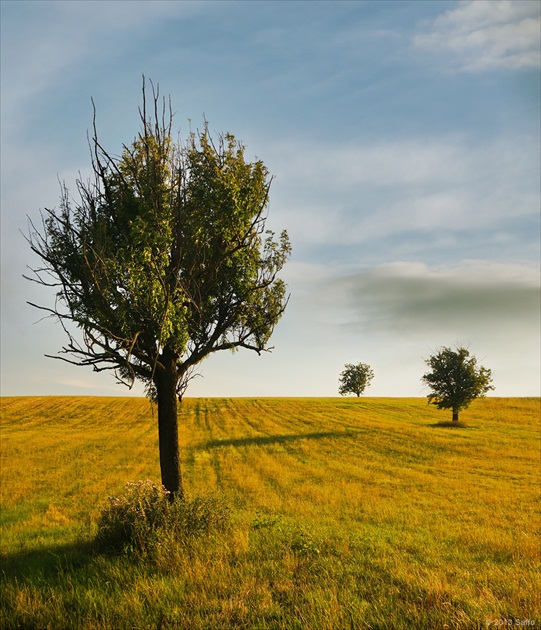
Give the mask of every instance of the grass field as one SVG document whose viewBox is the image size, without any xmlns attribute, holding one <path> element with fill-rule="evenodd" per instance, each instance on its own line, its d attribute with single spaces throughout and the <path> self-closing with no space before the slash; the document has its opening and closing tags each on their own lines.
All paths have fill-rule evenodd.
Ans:
<svg viewBox="0 0 541 630">
<path fill-rule="evenodd" d="M 0 602 L 3 628 L 175 628 L 184 629 L 241 628 L 328 629 L 541 627 L 540 585 L 540 399 L 486 399 L 477 402 L 461 414 L 462 426 L 450 428 L 448 414 L 427 405 L 425 399 L 185 399 L 180 409 L 180 438 L 185 486 L 190 496 L 219 493 L 232 508 L 232 528 L 195 540 L 190 544 L 169 542 L 146 556 L 99 554 L 92 544 L 100 508 L 130 480 L 159 479 L 156 415 L 146 400 L 119 398 L 42 398 L 2 398 L 1 455 L 2 529 Z"/>
</svg>

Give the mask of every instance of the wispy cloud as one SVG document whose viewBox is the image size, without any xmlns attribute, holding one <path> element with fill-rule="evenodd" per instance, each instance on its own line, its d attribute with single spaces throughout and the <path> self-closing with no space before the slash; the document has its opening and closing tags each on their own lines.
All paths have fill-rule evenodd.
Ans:
<svg viewBox="0 0 541 630">
<path fill-rule="evenodd" d="M 165 20 L 184 19 L 207 10 L 206 3 L 189 3 L 160 1 L 146 1 L 130 2 L 114 1 L 100 3 L 98 11 L 93 2 L 67 2 L 27 3 L 25 11 L 20 11 L 16 4 L 6 3 L 2 8 L 2 114 L 4 119 L 10 121 L 9 127 L 4 126 L 3 133 L 20 134 L 24 126 L 28 124 L 28 116 L 43 108 L 36 108 L 36 102 L 46 94 L 65 91 L 68 83 L 73 85 L 73 76 L 83 72 L 82 81 L 91 79 L 85 74 L 89 63 L 118 63 L 118 50 L 113 53 L 113 48 L 123 44 L 124 51 L 136 46 L 138 39 Z"/>
<path fill-rule="evenodd" d="M 460 3 L 458 7 L 447 11 L 430 24 L 429 32 L 417 34 L 413 40 L 414 46 L 425 50 L 452 54 L 451 65 L 458 70 L 476 72 L 496 68 L 515 70 L 539 67 L 541 63 L 540 46 L 540 3 L 529 0 L 503 0 L 491 1 L 465 0 Z"/>
<path fill-rule="evenodd" d="M 288 214 L 279 220 L 286 223 L 298 242 L 350 245 L 415 231 L 419 234 L 438 233 L 440 237 L 443 231 L 453 231 L 470 235 L 476 231 L 485 231 L 485 236 L 505 229 L 507 222 L 538 217 L 539 173 L 538 143 L 530 138 L 504 138 L 487 141 L 475 140 L 465 136 L 419 137 L 364 143 L 328 145 L 299 142 L 271 147 L 271 168 L 277 175 L 272 197 L 279 211 Z"/>
</svg>

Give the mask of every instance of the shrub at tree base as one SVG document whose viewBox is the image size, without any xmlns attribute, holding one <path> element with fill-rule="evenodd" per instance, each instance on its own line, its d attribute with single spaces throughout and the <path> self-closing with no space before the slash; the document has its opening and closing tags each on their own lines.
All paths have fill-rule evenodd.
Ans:
<svg viewBox="0 0 541 630">
<path fill-rule="evenodd" d="M 137 553 L 146 553 L 163 540 L 172 537 L 179 541 L 184 541 L 214 531 L 225 531 L 230 525 L 230 513 L 228 508 L 218 497 L 197 497 L 193 499 L 171 498 L 171 493 L 161 485 L 156 485 L 149 480 L 126 483 L 123 495 L 116 497 L 109 497 L 109 503 L 102 511 L 98 521 L 98 529 L 96 543 L 99 550 L 116 552 L 127 549 Z"/>
</svg>

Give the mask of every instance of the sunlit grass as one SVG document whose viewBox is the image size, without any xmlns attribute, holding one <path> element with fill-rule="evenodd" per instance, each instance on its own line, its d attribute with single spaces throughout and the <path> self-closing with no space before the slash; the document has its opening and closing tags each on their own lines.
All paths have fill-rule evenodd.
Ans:
<svg viewBox="0 0 541 630">
<path fill-rule="evenodd" d="M 1 457 L 3 574 L 0 599 L 5 627 L 45 627 L 118 628 L 145 627 L 203 628 L 485 628 L 487 620 L 516 619 L 540 622 L 540 399 L 484 399 L 462 413 L 460 427 L 449 426 L 445 413 L 428 406 L 425 399 L 185 399 L 179 413 L 184 482 L 189 495 L 219 493 L 233 509 L 233 528 L 197 541 L 191 546 L 168 543 L 147 558 L 98 555 L 91 546 L 99 510 L 108 495 L 119 494 L 127 480 L 159 479 L 156 415 L 146 400 L 111 398 L 3 398 L 2 403 Z"/>
</svg>

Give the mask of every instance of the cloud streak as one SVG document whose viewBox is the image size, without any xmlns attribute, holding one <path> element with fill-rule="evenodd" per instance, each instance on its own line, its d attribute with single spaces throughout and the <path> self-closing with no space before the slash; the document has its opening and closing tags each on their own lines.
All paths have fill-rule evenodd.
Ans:
<svg viewBox="0 0 541 630">
<path fill-rule="evenodd" d="M 540 345 L 540 283 L 537 269 L 523 265 L 500 264 L 484 261 L 464 261 L 458 265 L 433 267 L 420 263 L 395 262 L 360 271 L 325 278 L 311 295 L 325 296 L 322 312 L 322 324 L 335 326 L 350 335 L 381 334 L 397 346 L 406 342 L 417 342 L 419 346 L 432 347 L 442 344 L 471 343 L 488 347 L 514 348 L 525 353 L 524 360 L 537 364 Z"/>
<path fill-rule="evenodd" d="M 539 180 L 539 148 L 536 142 L 527 137 L 503 138 L 482 142 L 469 137 L 443 136 L 410 138 L 351 144 L 320 146 L 301 141 L 285 145 L 276 145 L 269 150 L 271 167 L 278 177 L 273 189 L 275 204 L 289 215 L 283 219 L 289 225 L 296 242 L 357 244 L 414 231 L 425 234 L 453 231 L 468 235 L 482 231 L 487 236 L 496 231 L 503 232 L 510 221 L 536 221 L 538 216 Z"/>
<path fill-rule="evenodd" d="M 135 47 L 137 39 L 165 21 L 183 20 L 209 9 L 204 4 L 157 1 L 124 2 L 114 0 L 101 3 L 98 10 L 93 2 L 65 2 L 29 3 L 27 7 L 33 18 L 6 3 L 2 10 L 2 116 L 12 124 L 3 128 L 4 135 L 19 135 L 33 117 L 41 113 L 42 108 L 36 109 L 36 101 L 48 99 L 50 93 L 64 93 L 67 84 L 73 86 L 76 75 L 82 85 L 90 80 L 89 64 L 104 64 L 105 71 L 113 63 L 118 63 L 118 53 L 112 50 L 122 43 L 122 54 Z"/>
<path fill-rule="evenodd" d="M 450 64 L 460 71 L 477 72 L 493 69 L 521 70 L 540 67 L 540 28 L 539 3 L 528 0 L 500 0 L 488 2 L 469 0 L 460 3 L 458 7 L 445 12 L 432 23 L 429 32 L 416 35 L 413 39 L 414 46 L 420 49 L 438 53 L 450 53 Z"/>
</svg>

